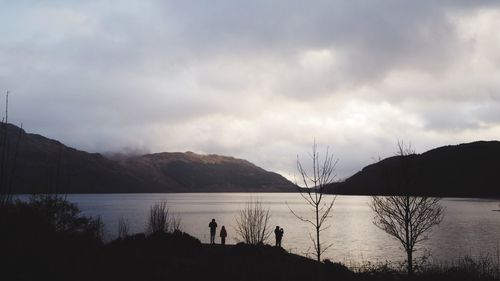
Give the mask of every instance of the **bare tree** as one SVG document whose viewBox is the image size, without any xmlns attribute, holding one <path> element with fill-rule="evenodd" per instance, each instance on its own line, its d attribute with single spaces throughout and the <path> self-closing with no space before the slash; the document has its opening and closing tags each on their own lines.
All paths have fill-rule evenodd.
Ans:
<svg viewBox="0 0 500 281">
<path fill-rule="evenodd" d="M 118 222 L 118 238 L 125 238 L 129 236 L 129 225 L 127 221 L 124 217 L 121 217 Z"/>
<path fill-rule="evenodd" d="M 413 254 L 417 244 L 428 239 L 425 233 L 442 221 L 443 215 L 443 209 L 439 203 L 440 198 L 411 196 L 410 186 L 416 174 L 410 163 L 411 159 L 410 156 L 415 154 L 411 147 L 406 145 L 402 142 L 398 142 L 398 150 L 397 155 L 400 162 L 394 174 L 389 178 L 390 182 L 397 185 L 398 191 L 403 193 L 403 195 L 397 196 L 387 196 L 383 197 L 375 196 L 372 198 L 371 207 L 375 214 L 374 220 L 374 224 L 379 228 L 399 241 L 402 245 L 407 255 L 407 270 L 410 275 L 413 273 Z"/>
<path fill-rule="evenodd" d="M 178 214 L 172 214 L 170 218 L 170 222 L 172 232 L 173 231 L 182 231 L 182 227 L 183 228 L 181 216 Z"/>
<path fill-rule="evenodd" d="M 174 216 L 169 210 L 167 206 L 167 201 L 160 201 L 162 202 L 157 202 L 152 206 L 150 208 L 150 212 L 146 232 L 150 234 L 155 233 L 165 233 L 172 232 L 176 230 L 179 230 L 181 225 L 181 221 L 179 216 Z"/>
<path fill-rule="evenodd" d="M 317 149 L 316 141 L 314 142 L 310 156 L 312 163 L 312 168 L 308 173 L 300 161 L 299 156 L 297 156 L 297 168 L 300 174 L 303 187 L 296 183 L 299 189 L 299 192 L 302 197 L 312 209 L 311 209 L 314 214 L 313 218 L 300 215 L 289 207 L 293 215 L 302 221 L 308 223 L 314 227 L 315 233 L 315 238 L 311 234 L 311 239 L 313 243 L 316 256 L 318 261 L 321 261 L 321 255 L 333 244 L 323 244 L 320 240 L 320 233 L 330 226 L 324 224 L 330 216 L 336 197 L 333 195 L 329 198 L 325 196 L 326 187 L 333 182 L 335 176 L 334 172 L 338 160 L 334 160 L 333 155 L 329 153 L 329 149 L 327 147 L 324 159 L 320 160 L 320 155 Z"/>
<path fill-rule="evenodd" d="M 99 241 L 104 241 L 105 237 L 105 226 L 103 221 L 102 220 L 101 216 L 97 216 L 97 217 L 91 219 L 88 224 L 88 228 L 93 237 L 94 238 Z"/>
<path fill-rule="evenodd" d="M 264 209 L 261 202 L 257 200 L 253 200 L 247 203 L 244 209 L 240 210 L 240 211 L 236 220 L 236 232 L 240 239 L 246 243 L 254 245 L 262 244 L 268 239 L 271 234 L 271 230 L 269 226 L 269 222 L 270 218 L 269 209 Z"/>
</svg>

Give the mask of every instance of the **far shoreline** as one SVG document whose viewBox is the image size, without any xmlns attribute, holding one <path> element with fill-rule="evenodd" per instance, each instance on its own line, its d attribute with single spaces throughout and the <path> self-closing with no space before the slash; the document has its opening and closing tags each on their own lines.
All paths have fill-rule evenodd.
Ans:
<svg viewBox="0 0 500 281">
<path fill-rule="evenodd" d="M 120 195 L 137 194 L 295 194 L 299 194 L 298 190 L 297 192 L 288 191 L 206 191 L 208 192 L 192 191 L 193 192 L 187 191 L 189 192 L 110 192 L 94 193 L 88 192 L 66 193 L 12 193 L 13 196 L 20 196 L 43 195 L 66 195 L 64 196 L 73 195 L 115 195 L 122 194 Z M 473 196 L 469 197 L 459 196 L 447 196 L 425 195 L 409 195 L 415 197 L 436 197 L 444 199 L 462 200 L 466 201 L 475 199 L 484 201 L 485 200 L 495 201 L 499 201 L 500 199 L 499 197 L 477 197 Z M 403 195 L 395 195 L 379 194 L 375 195 L 369 194 L 339 194 L 325 193 L 324 195 L 340 196 L 351 197 L 362 197 L 385 196 L 405 196 Z"/>
</svg>

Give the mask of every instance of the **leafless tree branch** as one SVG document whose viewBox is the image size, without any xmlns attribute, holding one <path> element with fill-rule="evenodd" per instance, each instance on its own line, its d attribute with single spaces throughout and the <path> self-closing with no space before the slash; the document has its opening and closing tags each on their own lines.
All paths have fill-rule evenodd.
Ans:
<svg viewBox="0 0 500 281">
<path fill-rule="evenodd" d="M 236 220 L 236 232 L 241 240 L 248 244 L 256 245 L 265 243 L 271 235 L 271 229 L 269 223 L 270 217 L 269 209 L 264 209 L 261 202 L 257 200 L 253 200 L 247 203 L 244 209 L 240 210 L 240 211 Z"/>
<path fill-rule="evenodd" d="M 287 204 L 290 211 L 296 218 L 311 225 L 315 231 L 315 237 L 309 234 L 313 244 L 317 260 L 321 262 L 321 256 L 332 244 L 324 245 L 320 240 L 320 233 L 329 227 L 325 223 L 330 216 L 336 197 L 335 195 L 330 200 L 324 201 L 325 188 L 332 183 L 335 177 L 334 173 L 338 160 L 334 160 L 333 156 L 327 147 L 324 159 L 320 161 L 320 155 L 317 149 L 316 143 L 314 140 L 312 151 L 309 155 L 311 159 L 312 163 L 311 171 L 306 171 L 297 155 L 297 169 L 300 175 L 302 187 L 296 182 L 301 196 L 308 205 L 312 207 L 314 217 L 310 219 L 297 213 Z"/>
<path fill-rule="evenodd" d="M 444 211 L 440 204 L 440 198 L 424 197 L 411 196 L 409 194 L 400 196 L 372 197 L 371 207 L 374 212 L 375 216 L 373 221 L 376 226 L 399 241 L 402 245 L 407 254 L 407 268 L 408 274 L 413 274 L 413 253 L 417 244 L 429 238 L 423 234 L 428 232 L 432 227 L 437 225 L 442 221 Z M 408 145 L 401 141 L 398 141 L 398 150 L 397 154 L 401 162 L 396 173 L 391 176 L 391 178 L 397 178 L 396 183 L 401 190 L 409 192 L 409 185 L 412 180 L 411 168 L 408 160 L 408 156 L 415 154 L 414 150 Z"/>
</svg>

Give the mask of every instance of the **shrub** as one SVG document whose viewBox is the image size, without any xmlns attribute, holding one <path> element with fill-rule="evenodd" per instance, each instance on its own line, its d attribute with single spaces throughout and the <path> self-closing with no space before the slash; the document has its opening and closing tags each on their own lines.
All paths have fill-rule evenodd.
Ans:
<svg viewBox="0 0 500 281">
<path fill-rule="evenodd" d="M 264 209 L 261 202 L 257 201 L 253 201 L 248 203 L 247 203 L 246 207 L 239 212 L 239 215 L 236 220 L 236 231 L 238 236 L 240 240 L 248 244 L 254 244 L 252 245 L 262 244 L 268 239 L 271 234 L 271 230 L 269 226 L 269 220 L 270 218 L 269 209 Z"/>
<path fill-rule="evenodd" d="M 148 220 L 147 224 L 146 233 L 150 234 L 157 233 L 170 233 L 176 230 L 180 230 L 181 225 L 181 221 L 179 216 L 174 215 L 169 212 L 166 201 L 160 201 L 162 202 L 157 202 L 152 206 L 150 207 L 150 211 Z"/>
</svg>

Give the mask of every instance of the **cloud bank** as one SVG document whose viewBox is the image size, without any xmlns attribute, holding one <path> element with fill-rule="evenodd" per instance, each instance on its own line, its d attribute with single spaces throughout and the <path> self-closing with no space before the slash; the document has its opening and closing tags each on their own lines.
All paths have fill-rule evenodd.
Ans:
<svg viewBox="0 0 500 281">
<path fill-rule="evenodd" d="M 486 139 L 499 139 L 500 132 L 500 6 L 493 1 L 312 1 L 92 1 L 0 1 L 0 91 L 11 91 L 11 121 L 23 124 L 27 130 L 54 138 L 74 147 L 92 152 L 149 151 L 189 151 L 230 155 L 247 159 L 265 168 L 294 177 L 296 154 L 306 157 L 314 138 L 323 146 L 329 146 L 340 160 L 337 173 L 340 178 L 348 176 L 380 157 L 392 156 L 398 139 L 410 141 L 419 153 L 436 146 Z"/>
</svg>

